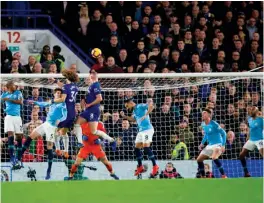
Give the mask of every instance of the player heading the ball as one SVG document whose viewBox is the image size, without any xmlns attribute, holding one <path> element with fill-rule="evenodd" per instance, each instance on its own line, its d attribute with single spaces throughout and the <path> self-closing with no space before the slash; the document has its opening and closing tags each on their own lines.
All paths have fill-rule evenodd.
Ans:
<svg viewBox="0 0 264 203">
<path fill-rule="evenodd" d="M 102 99 L 100 83 L 98 82 L 97 73 L 93 71 L 86 80 L 86 84 L 89 86 L 87 91 L 86 100 L 86 110 L 80 114 L 74 126 L 74 130 L 78 140 L 79 146 L 83 146 L 82 141 L 82 130 L 81 125 L 84 123 L 88 122 L 90 130 L 91 130 L 91 134 L 98 136 L 111 142 L 115 140 L 112 138 L 104 132 L 100 130 L 97 129 L 99 120 L 100 118 L 100 102 L 104 99 Z"/>
<path fill-rule="evenodd" d="M 66 120 L 65 120 L 58 125 L 59 130 L 58 131 L 60 135 L 60 136 L 55 135 L 55 140 L 56 152 L 58 155 L 62 155 L 62 153 L 60 150 L 60 145 L 59 143 L 61 136 L 63 141 L 64 146 L 64 150 L 63 154 L 65 158 L 69 157 L 68 151 L 69 145 L 69 138 L 67 133 L 70 128 L 72 128 L 76 117 L 75 105 L 76 101 L 76 97 L 78 93 L 79 89 L 76 83 L 79 81 L 78 75 L 76 73 L 69 70 L 64 70 L 63 69 L 62 74 L 66 79 L 66 84 L 61 83 L 63 82 L 57 81 L 58 86 L 63 89 L 62 90 L 62 95 L 59 99 L 54 99 L 55 104 L 56 103 L 66 102 L 67 112 L 67 116 Z"/>
<path fill-rule="evenodd" d="M 264 149 L 263 146 L 264 141 L 263 126 L 263 117 L 257 116 L 259 115 L 259 111 L 257 107 L 255 106 L 253 106 L 250 110 L 250 114 L 248 118 L 249 130 L 250 130 L 249 135 L 249 139 L 244 145 L 239 157 L 244 171 L 244 177 L 251 177 L 247 168 L 246 160 L 245 157 L 247 156 L 248 152 L 249 151 L 253 151 L 256 147 L 259 151 L 259 152 L 263 158 Z"/>
<path fill-rule="evenodd" d="M 203 161 L 209 158 L 213 158 L 212 159 L 218 168 L 222 176 L 222 178 L 227 178 L 224 171 L 222 167 L 222 165 L 218 158 L 225 151 L 226 137 L 226 132 L 222 129 L 218 123 L 212 120 L 212 111 L 209 109 L 205 109 L 202 113 L 202 119 L 203 121 L 201 125 L 204 135 L 202 142 L 199 147 L 199 150 L 202 150 L 200 154 L 197 159 L 198 167 L 202 178 L 206 177 L 205 176 L 204 164 Z M 205 142 L 209 143 L 208 144 L 204 149 L 204 146 Z"/>
<path fill-rule="evenodd" d="M 13 81 L 8 81 L 6 85 L 7 91 L 4 92 L 1 96 L 1 102 L 4 101 L 5 103 L 5 107 L 4 111 L 6 114 L 4 121 L 4 132 L 9 134 L 8 135 L 8 147 L 9 151 L 10 161 L 13 166 L 13 169 L 19 169 L 21 163 L 18 163 L 21 161 L 22 155 L 21 150 L 22 152 L 22 142 L 23 134 L 22 121 L 20 113 L 21 109 L 21 105 L 23 104 L 23 98 L 22 94 L 17 88 Z M 19 162 L 17 162 L 17 161 L 14 154 L 14 135 L 16 136 L 18 157 L 17 158 Z"/>
<path fill-rule="evenodd" d="M 46 180 L 50 179 L 52 163 L 53 159 L 53 145 L 55 141 L 55 133 L 57 130 L 59 124 L 64 121 L 67 117 L 67 110 L 65 102 L 57 103 L 51 102 L 53 101 L 47 102 L 35 102 L 29 101 L 36 105 L 38 105 L 42 107 L 46 107 L 49 106 L 49 111 L 45 122 L 36 128 L 27 138 L 22 149 L 22 154 L 28 149 L 32 140 L 39 136 L 43 136 L 46 135 L 47 146 L 48 160 L 48 167 L 46 176 Z M 57 87 L 54 91 L 54 98 L 55 100 L 61 98 L 63 90 Z"/>
<path fill-rule="evenodd" d="M 138 126 L 139 131 L 136 137 L 135 144 L 135 154 L 137 158 L 138 164 L 137 169 L 134 175 L 137 176 L 145 171 L 143 166 L 142 163 L 143 156 L 142 155 L 141 149 L 144 148 L 145 153 L 152 162 L 153 166 L 152 172 L 150 177 L 152 178 L 156 176 L 158 172 L 159 168 L 159 167 L 156 163 L 156 159 L 150 146 L 151 146 L 152 140 L 154 133 L 154 129 L 151 123 L 149 115 L 154 109 L 154 106 L 151 104 L 136 104 L 133 100 L 132 98 L 126 98 L 125 103 L 125 107 L 129 110 L 133 110 L 133 112 L 132 116 L 125 116 L 123 111 L 122 113 L 121 111 L 121 116 L 126 119 L 133 122 L 136 121 Z"/>
</svg>

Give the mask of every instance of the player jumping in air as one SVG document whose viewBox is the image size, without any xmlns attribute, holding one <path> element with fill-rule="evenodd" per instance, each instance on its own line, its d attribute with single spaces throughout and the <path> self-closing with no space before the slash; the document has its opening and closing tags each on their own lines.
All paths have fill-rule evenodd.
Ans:
<svg viewBox="0 0 264 203">
<path fill-rule="evenodd" d="M 79 79 L 77 74 L 71 71 L 65 70 L 61 73 L 66 79 L 66 84 L 64 84 L 58 81 L 57 83 L 59 87 L 63 89 L 62 97 L 58 99 L 54 99 L 54 102 L 57 103 L 65 102 L 66 103 L 67 111 L 67 119 L 59 124 L 58 127 L 58 131 L 61 136 L 56 135 L 55 138 L 55 142 L 56 152 L 59 156 L 63 154 L 65 158 L 69 157 L 68 151 L 69 145 L 69 138 L 67 133 L 70 128 L 72 128 L 75 120 L 76 115 L 75 108 L 76 97 L 78 93 L 78 87 L 76 83 Z M 62 153 L 60 149 L 60 146 L 59 142 L 61 137 L 62 137 L 63 142 L 64 146 L 64 152 Z"/>
<path fill-rule="evenodd" d="M 201 125 L 204 132 L 204 136 L 202 140 L 202 142 L 199 147 L 199 150 L 202 150 L 200 154 L 197 159 L 200 174 L 203 179 L 205 176 L 205 172 L 204 165 L 203 161 L 209 158 L 213 158 L 212 159 L 218 168 L 222 176 L 222 178 L 227 178 L 222 167 L 222 165 L 218 158 L 225 151 L 226 137 L 226 132 L 221 128 L 219 124 L 211 119 L 212 113 L 210 109 L 205 109 L 202 113 L 202 119 L 203 121 Z M 204 145 L 207 140 L 208 144 L 204 149 Z"/>
<path fill-rule="evenodd" d="M 248 117 L 248 122 L 250 131 L 249 134 L 249 139 L 244 145 L 239 157 L 244 170 L 244 177 L 251 177 L 247 168 L 246 160 L 245 157 L 247 156 L 248 152 L 248 151 L 252 151 L 257 147 L 258 150 L 262 157 L 264 152 L 263 147 L 264 138 L 263 129 L 263 118 L 258 116 L 259 112 L 258 108 L 255 106 L 254 105 L 251 109 L 250 113 L 250 117 Z"/>
<path fill-rule="evenodd" d="M 76 122 L 74 126 L 74 130 L 78 140 L 80 146 L 82 146 L 82 130 L 81 125 L 87 122 L 92 135 L 98 136 L 111 142 L 115 140 L 109 136 L 104 132 L 100 130 L 97 129 L 98 124 L 100 117 L 100 103 L 102 100 L 102 98 L 100 84 L 98 81 L 97 76 L 95 72 L 92 72 L 88 78 L 86 79 L 86 83 L 89 85 L 86 97 L 86 110 L 82 113 L 81 113 Z"/>
<path fill-rule="evenodd" d="M 134 175 L 137 176 L 145 171 L 142 162 L 143 157 L 140 149 L 144 148 L 144 151 L 147 156 L 148 154 L 148 158 L 152 161 L 153 167 L 151 174 L 151 178 L 155 177 L 158 173 L 159 167 L 156 163 L 156 161 L 155 157 L 151 148 L 152 138 L 154 134 L 154 129 L 151 123 L 149 115 L 154 109 L 154 105 L 142 104 L 138 104 L 134 103 L 132 99 L 128 98 L 125 102 L 125 107 L 129 110 L 133 110 L 133 114 L 131 117 L 127 116 L 124 115 L 124 112 L 121 112 L 121 116 L 126 119 L 133 122 L 136 121 L 139 129 L 139 131 L 136 137 L 135 144 L 135 154 L 137 158 L 138 163 L 137 170 L 136 170 Z"/>
<path fill-rule="evenodd" d="M 89 154 L 92 154 L 100 161 L 105 165 L 110 174 L 110 176 L 117 180 L 119 180 L 119 179 L 115 174 L 113 170 L 112 165 L 108 160 L 100 144 L 100 141 L 98 140 L 98 136 L 92 134 L 88 123 L 84 123 L 81 127 L 82 127 L 82 131 L 84 135 L 83 137 L 83 141 L 84 147 L 80 149 L 76 159 L 75 164 L 73 164 L 71 169 L 70 174 L 69 180 L 71 180 L 73 177 L 78 168 L 84 159 L 86 159 Z M 99 130 L 103 132 L 107 132 L 106 131 L 102 122 L 98 122 L 97 130 Z"/>
<path fill-rule="evenodd" d="M 21 106 L 23 103 L 23 98 L 22 93 L 18 90 L 13 81 L 8 81 L 6 85 L 7 89 L 7 91 L 2 94 L 1 97 L 1 101 L 5 101 L 5 110 L 4 110 L 6 115 L 4 121 L 4 132 L 9 134 L 8 135 L 8 145 L 10 160 L 13 166 L 13 170 L 21 168 L 22 148 L 22 141 L 23 135 L 22 120 L 20 116 Z M 14 154 L 14 141 L 15 137 L 13 136 L 16 136 L 17 144 L 17 155 L 18 163 L 17 161 Z"/>
<path fill-rule="evenodd" d="M 48 102 L 33 102 L 34 104 L 42 107 L 46 107 L 49 106 L 49 111 L 45 122 L 36 128 L 27 138 L 22 149 L 22 154 L 28 149 L 32 140 L 39 136 L 43 136 L 46 135 L 47 146 L 48 160 L 48 167 L 46 176 L 46 180 L 50 179 L 51 170 L 53 158 L 53 143 L 55 142 L 54 138 L 57 130 L 58 125 L 66 119 L 67 115 L 67 110 L 65 102 L 60 103 Z M 54 98 L 55 100 L 61 98 L 63 90 L 57 87 L 54 91 Z"/>
</svg>

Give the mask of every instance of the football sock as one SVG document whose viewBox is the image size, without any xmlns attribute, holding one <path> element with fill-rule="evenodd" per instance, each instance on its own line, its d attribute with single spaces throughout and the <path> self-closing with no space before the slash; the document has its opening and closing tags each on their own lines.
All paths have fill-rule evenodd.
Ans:
<svg viewBox="0 0 264 203">
<path fill-rule="evenodd" d="M 142 156 L 141 149 L 137 148 L 135 148 L 135 153 L 138 163 L 138 167 L 142 166 L 142 159 L 143 157 Z"/>
<path fill-rule="evenodd" d="M 202 177 L 205 177 L 204 164 L 203 162 L 197 162 L 198 164 L 199 171 Z"/>
<path fill-rule="evenodd" d="M 8 139 L 8 147 L 10 159 L 12 162 L 14 159 L 14 136 L 9 136 Z"/>
<path fill-rule="evenodd" d="M 66 135 L 62 135 L 62 138 L 64 147 L 64 151 L 67 152 L 68 152 L 69 144 L 69 138 L 67 133 Z"/>
<path fill-rule="evenodd" d="M 112 164 L 110 163 L 106 165 L 105 165 L 108 171 L 111 173 L 113 172 Z"/>
<path fill-rule="evenodd" d="M 82 129 L 80 125 L 79 124 L 75 124 L 74 127 L 74 131 L 76 135 L 77 139 L 79 143 L 82 143 Z"/>
<path fill-rule="evenodd" d="M 246 159 L 245 158 L 241 158 L 240 160 L 245 174 L 250 172 L 248 170 L 247 167 Z"/>
<path fill-rule="evenodd" d="M 221 175 L 225 175 L 224 170 L 222 167 L 222 165 L 219 159 L 215 159 L 214 162 L 218 168 L 221 174 Z"/>
<path fill-rule="evenodd" d="M 146 155 L 147 154 L 149 159 L 152 161 L 153 166 L 157 165 L 156 164 L 156 160 L 154 155 L 153 152 L 150 147 L 144 147 L 144 151 Z"/>
<path fill-rule="evenodd" d="M 47 172 L 50 173 L 51 171 L 52 164 L 53 158 L 53 154 L 52 149 L 48 149 L 47 151 L 48 155 L 48 167 Z"/>
<path fill-rule="evenodd" d="M 25 154 L 24 153 L 29 147 L 32 140 L 29 136 L 28 136 L 25 142 L 24 141 L 24 146 L 23 144 L 21 155 Z"/>
<path fill-rule="evenodd" d="M 19 161 L 21 161 L 22 155 L 22 139 L 17 139 L 17 157 Z"/>
<path fill-rule="evenodd" d="M 60 141 L 61 137 L 57 134 L 55 136 L 55 144 L 54 142 L 56 150 L 60 150 Z"/>
</svg>

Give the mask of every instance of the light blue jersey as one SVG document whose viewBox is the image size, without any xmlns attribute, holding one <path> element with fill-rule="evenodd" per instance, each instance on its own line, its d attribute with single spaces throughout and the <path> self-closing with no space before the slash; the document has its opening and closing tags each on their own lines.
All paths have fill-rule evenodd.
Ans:
<svg viewBox="0 0 264 203">
<path fill-rule="evenodd" d="M 15 116 L 20 116 L 21 106 L 20 104 L 16 104 L 10 101 L 5 101 L 5 110 L 4 110 L 6 114 L 6 115 Z M 19 100 L 23 99 L 22 93 L 18 90 L 16 90 L 12 93 L 8 92 L 4 92 L 1 96 L 1 101 L 4 98 L 8 98 L 14 100 Z"/>
<path fill-rule="evenodd" d="M 139 130 L 139 132 L 145 131 L 146 130 L 153 129 L 153 127 L 151 123 L 149 115 L 143 120 L 141 122 L 141 118 L 145 115 L 148 110 L 148 104 L 137 104 L 134 109 L 133 112 L 133 116 L 136 120 Z"/>
<path fill-rule="evenodd" d="M 202 127 L 204 132 L 204 136 L 202 141 L 202 145 L 203 144 L 207 141 L 209 145 L 220 144 L 222 144 L 222 146 L 225 146 L 226 142 L 226 132 L 222 129 L 218 123 L 212 120 L 211 120 L 207 126 L 203 121 L 201 125 Z"/>
<path fill-rule="evenodd" d="M 258 117 L 254 119 L 252 117 L 248 117 L 248 122 L 250 131 L 250 135 L 249 140 L 254 141 L 262 140 L 264 139 L 263 130 L 263 119 L 262 117 Z"/>
<path fill-rule="evenodd" d="M 53 126 L 56 126 L 56 121 L 60 120 L 58 121 L 62 122 L 63 121 L 67 118 L 67 108 L 65 102 L 59 103 L 41 102 L 35 102 L 33 103 L 41 107 L 45 107 L 49 106 L 49 111 L 47 116 L 46 121 L 47 122 Z"/>
</svg>

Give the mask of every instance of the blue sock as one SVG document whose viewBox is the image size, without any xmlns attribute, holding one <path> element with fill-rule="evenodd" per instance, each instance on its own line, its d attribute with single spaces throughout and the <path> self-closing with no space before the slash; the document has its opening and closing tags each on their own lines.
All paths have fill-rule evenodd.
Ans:
<svg viewBox="0 0 264 203">
<path fill-rule="evenodd" d="M 197 162 L 198 164 L 199 171 L 202 177 L 205 177 L 204 164 L 203 162 Z"/>
<path fill-rule="evenodd" d="M 148 154 L 148 158 L 152 161 L 153 166 L 157 165 L 156 164 L 156 160 L 154 155 L 153 152 L 150 147 L 144 147 L 144 151 L 147 156 Z"/>
<path fill-rule="evenodd" d="M 47 172 L 50 173 L 51 171 L 52 164 L 53 158 L 53 153 L 52 149 L 48 149 L 47 151 L 48 155 L 48 167 Z"/>
<path fill-rule="evenodd" d="M 248 170 L 247 167 L 246 159 L 245 158 L 241 158 L 240 160 L 243 167 L 244 173 L 246 174 L 250 172 Z"/>
<path fill-rule="evenodd" d="M 142 159 L 143 157 L 142 156 L 141 149 L 137 148 L 135 148 L 135 153 L 138 163 L 138 167 L 142 166 Z"/>
<path fill-rule="evenodd" d="M 32 140 L 29 136 L 28 136 L 22 148 L 21 157 L 24 153 L 29 147 Z"/>
<path fill-rule="evenodd" d="M 22 155 L 22 139 L 18 139 L 17 142 L 17 157 L 19 161 L 21 161 Z"/>
<path fill-rule="evenodd" d="M 215 159 L 214 162 L 218 168 L 221 174 L 221 175 L 225 175 L 224 171 L 222 167 L 222 165 L 219 159 Z"/>
<path fill-rule="evenodd" d="M 8 139 L 8 147 L 10 159 L 12 162 L 14 159 L 14 136 L 9 136 Z"/>
</svg>

